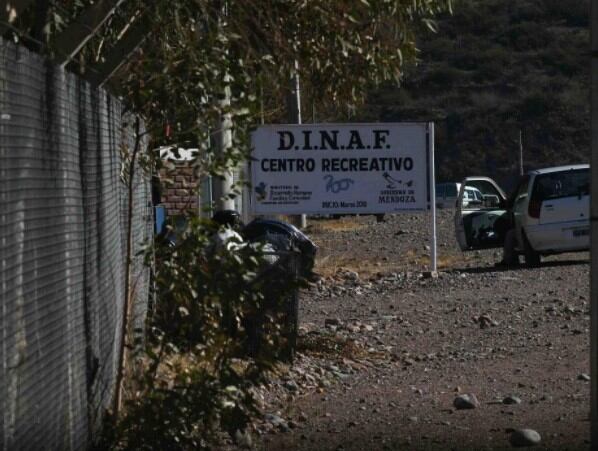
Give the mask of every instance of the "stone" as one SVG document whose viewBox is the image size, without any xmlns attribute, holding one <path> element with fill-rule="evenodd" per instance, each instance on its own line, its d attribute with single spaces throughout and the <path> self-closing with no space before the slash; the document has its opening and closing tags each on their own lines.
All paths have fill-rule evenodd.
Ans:
<svg viewBox="0 0 598 451">
<path fill-rule="evenodd" d="M 506 405 L 510 405 L 521 404 L 522 400 L 518 397 L 513 395 L 508 395 L 510 396 L 506 396 L 502 401 L 502 403 Z"/>
<path fill-rule="evenodd" d="M 484 314 L 474 318 L 474 321 L 479 323 L 480 329 L 484 329 L 488 327 L 493 326 L 493 327 L 498 326 L 498 322 L 497 322 L 491 318 L 489 314 Z"/>
<path fill-rule="evenodd" d="M 534 446 L 540 443 L 541 437 L 539 433 L 534 430 L 530 429 L 519 429 L 512 432 L 510 438 L 510 442 L 513 447 L 529 447 Z"/>
<path fill-rule="evenodd" d="M 458 410 L 473 409 L 479 407 L 479 402 L 474 394 L 461 394 L 455 398 L 453 403 L 454 407 Z"/>
<path fill-rule="evenodd" d="M 326 318 L 325 321 L 325 325 L 326 327 L 331 326 L 337 326 L 341 325 L 341 320 L 338 318 Z"/>
<path fill-rule="evenodd" d="M 287 423 L 283 418 L 278 415 L 269 413 L 268 413 L 264 415 L 264 420 L 272 425 L 272 426 L 280 428 L 284 430 L 284 429 L 288 429 L 288 427 Z"/>
<path fill-rule="evenodd" d="M 234 436 L 234 440 L 237 445 L 241 448 L 246 449 L 250 449 L 253 447 L 253 443 L 251 434 L 247 431 L 242 432 L 241 430 L 236 430 Z"/>
<path fill-rule="evenodd" d="M 284 387 L 288 390 L 292 392 L 294 392 L 298 391 L 299 388 L 296 382 L 292 380 L 289 380 L 284 383 Z"/>
<path fill-rule="evenodd" d="M 347 280 L 358 281 L 359 279 L 359 275 L 357 272 L 348 270 L 348 271 L 345 272 L 345 277 Z"/>
<path fill-rule="evenodd" d="M 318 383 L 319 387 L 322 388 L 326 388 L 330 387 L 331 383 L 326 379 L 321 379 Z"/>
</svg>

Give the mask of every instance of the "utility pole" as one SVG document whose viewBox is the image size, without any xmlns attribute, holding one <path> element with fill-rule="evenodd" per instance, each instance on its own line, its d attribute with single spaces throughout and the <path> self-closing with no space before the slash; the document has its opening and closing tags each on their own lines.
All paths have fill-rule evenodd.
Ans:
<svg viewBox="0 0 598 451">
<path fill-rule="evenodd" d="M 591 174 L 590 237 L 590 300 L 591 306 L 590 345 L 591 403 L 591 449 L 598 449 L 598 0 L 591 0 L 590 5 L 591 65 L 591 156 L 590 160 L 591 166 Z"/>
<path fill-rule="evenodd" d="M 519 132 L 519 159 L 520 175 L 524 175 L 523 160 L 523 153 L 522 134 L 522 129 L 520 129 Z"/>
<path fill-rule="evenodd" d="M 223 157 L 232 146 L 232 116 L 230 112 L 231 98 L 230 78 L 228 74 L 225 74 L 225 81 L 224 96 L 221 102 L 221 111 L 220 127 L 216 134 L 216 152 L 219 157 Z M 231 210 L 235 208 L 234 200 L 231 196 L 234 182 L 233 170 L 226 165 L 223 174 L 212 178 L 213 182 L 213 195 L 215 211 L 224 210 Z"/>
<path fill-rule="evenodd" d="M 295 60 L 294 69 L 291 74 L 291 89 L 288 97 L 287 104 L 289 123 L 300 124 L 302 123 L 301 110 L 300 83 L 298 60 Z M 303 229 L 307 226 L 307 219 L 305 214 L 300 215 L 291 216 L 291 221 L 300 228 Z"/>
<path fill-rule="evenodd" d="M 223 159 L 227 152 L 232 146 L 232 115 L 230 111 L 231 101 L 231 77 L 227 70 L 224 74 L 224 88 L 223 97 L 220 103 L 221 112 L 220 115 L 220 126 L 216 133 L 215 139 L 216 149 L 216 155 Z M 228 162 L 224 161 L 223 173 L 219 176 L 213 177 L 213 198 L 215 211 L 224 210 L 233 210 L 235 207 L 235 203 L 232 197 L 234 181 L 233 169 L 228 167 Z M 225 1 L 222 6 L 221 16 L 219 17 L 220 27 L 226 26 L 226 17 L 228 14 L 228 3 Z"/>
</svg>

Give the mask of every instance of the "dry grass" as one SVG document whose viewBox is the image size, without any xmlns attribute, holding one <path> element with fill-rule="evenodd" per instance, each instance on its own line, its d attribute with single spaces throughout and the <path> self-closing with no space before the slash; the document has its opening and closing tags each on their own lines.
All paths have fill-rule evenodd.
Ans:
<svg viewBox="0 0 598 451">
<path fill-rule="evenodd" d="M 383 262 L 371 259 L 358 259 L 351 257 L 340 258 L 332 256 L 327 256 L 317 261 L 315 271 L 320 275 L 324 277 L 335 275 L 340 270 L 346 270 L 358 272 L 362 278 L 374 275 L 379 272 L 383 272 L 396 271 L 398 267 L 396 263 L 387 261 Z"/>
<path fill-rule="evenodd" d="M 392 357 L 388 352 L 368 350 L 362 345 L 350 338 L 341 337 L 337 335 L 307 335 L 298 338 L 298 351 L 308 355 L 328 359 L 337 359 L 357 363 L 364 360 L 386 360 Z"/>
<path fill-rule="evenodd" d="M 439 270 L 449 270 L 458 268 L 464 266 L 470 259 L 465 256 L 461 254 L 455 254 L 453 255 L 438 255 L 437 260 L 437 265 Z M 416 264 L 422 266 L 430 264 L 430 257 L 426 256 L 419 256 L 412 261 Z"/>
<path fill-rule="evenodd" d="M 381 272 L 394 272 L 423 270 L 429 267 L 431 257 L 419 254 L 414 250 L 409 250 L 398 260 L 392 260 L 384 261 L 375 256 L 365 257 L 356 257 L 347 253 L 340 255 L 327 255 L 321 258 L 317 259 L 315 269 L 317 273 L 324 277 L 335 275 L 340 270 L 348 270 L 358 272 L 362 278 L 367 278 Z M 438 255 L 438 270 L 450 270 L 464 266 L 471 258 L 461 254 Z"/>
<path fill-rule="evenodd" d="M 352 339 L 344 338 L 337 335 L 308 335 L 299 337 L 297 351 L 321 357 L 332 356 L 352 358 L 362 357 L 368 353 Z"/>
<path fill-rule="evenodd" d="M 308 233 L 342 232 L 362 230 L 369 225 L 360 217 L 351 216 L 349 217 L 343 217 L 339 219 L 329 219 L 315 220 L 311 221 L 307 229 Z"/>
</svg>

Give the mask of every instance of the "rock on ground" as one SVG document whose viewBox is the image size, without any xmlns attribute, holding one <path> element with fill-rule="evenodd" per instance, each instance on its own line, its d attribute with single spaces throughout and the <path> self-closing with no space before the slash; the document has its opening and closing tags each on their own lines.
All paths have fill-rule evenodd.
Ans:
<svg viewBox="0 0 598 451">
<path fill-rule="evenodd" d="M 453 402 L 454 407 L 458 410 L 474 409 L 480 406 L 480 404 L 475 394 L 463 394 L 456 397 Z"/>
<path fill-rule="evenodd" d="M 510 438 L 510 442 L 513 447 L 528 447 L 537 445 L 541 442 L 541 438 L 540 434 L 536 431 L 532 429 L 519 429 L 512 432 Z"/>
</svg>

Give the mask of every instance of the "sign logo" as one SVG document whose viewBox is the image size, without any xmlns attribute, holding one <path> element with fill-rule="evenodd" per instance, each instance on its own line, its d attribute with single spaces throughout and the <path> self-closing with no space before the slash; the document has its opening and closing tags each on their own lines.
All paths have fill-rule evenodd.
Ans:
<svg viewBox="0 0 598 451">
<path fill-rule="evenodd" d="M 382 175 L 385 180 L 386 180 L 388 189 L 396 189 L 396 185 L 404 185 L 408 187 L 412 187 L 413 185 L 413 180 L 410 180 L 406 182 L 402 182 L 401 180 L 397 180 L 392 177 L 388 172 L 386 172 Z"/>
<path fill-rule="evenodd" d="M 349 190 L 351 186 L 355 183 L 353 179 L 347 178 L 340 179 L 335 181 L 332 175 L 326 175 L 323 179 L 327 181 L 326 186 L 326 192 L 339 193 L 339 192 Z"/>
<path fill-rule="evenodd" d="M 266 200 L 267 196 L 267 184 L 263 182 L 260 182 L 256 187 L 255 185 L 256 198 L 259 202 Z"/>
</svg>

